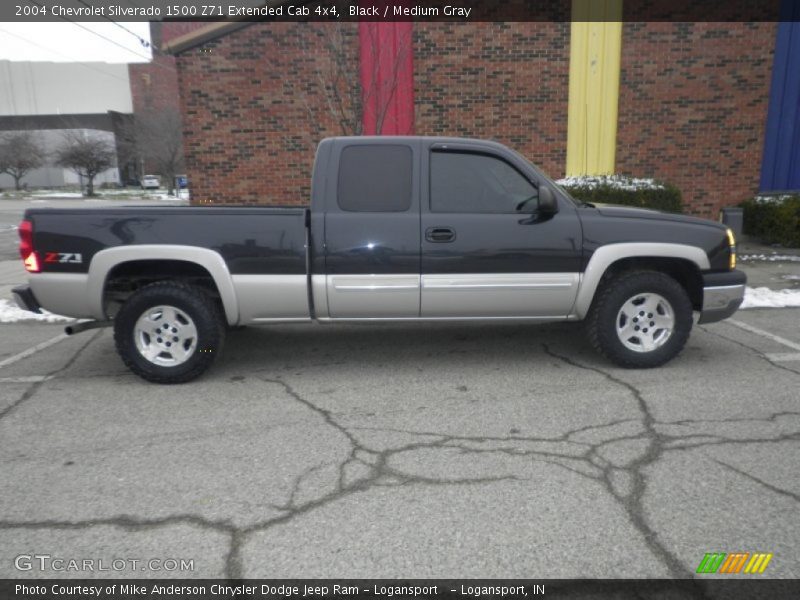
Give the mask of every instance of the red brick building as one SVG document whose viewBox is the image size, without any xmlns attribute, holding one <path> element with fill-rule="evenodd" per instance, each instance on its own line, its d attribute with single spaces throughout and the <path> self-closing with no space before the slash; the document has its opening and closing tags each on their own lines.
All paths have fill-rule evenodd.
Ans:
<svg viewBox="0 0 800 600">
<path fill-rule="evenodd" d="M 150 23 L 150 40 L 152 52 L 152 60 L 146 63 L 133 63 L 128 66 L 133 115 L 139 117 L 152 113 L 163 113 L 167 111 L 180 111 L 180 104 L 176 60 L 173 56 L 161 50 L 167 40 L 185 35 L 204 27 L 205 23 L 191 22 L 161 22 L 155 21 Z M 141 155 L 139 151 L 133 152 L 129 150 L 126 154 L 127 162 L 120 166 L 123 181 L 131 182 L 139 180 L 145 173 L 158 173 L 156 161 Z M 128 138 L 128 144 L 131 144 L 133 122 L 129 120 L 125 132 Z M 179 122 L 175 130 L 179 133 Z"/>
<path fill-rule="evenodd" d="M 178 83 L 175 57 L 160 50 L 167 41 L 203 28 L 206 24 L 197 22 L 161 22 L 155 21 L 150 23 L 150 39 L 152 51 L 152 60 L 147 63 L 133 63 L 129 65 L 129 75 L 134 114 L 148 110 L 155 110 L 180 107 Z"/>
<path fill-rule="evenodd" d="M 323 136 L 351 133 L 345 114 L 357 113 L 358 96 L 347 91 L 347 84 L 358 81 L 360 45 L 358 24 L 268 23 L 230 23 L 208 27 L 173 40 L 185 133 L 185 150 L 194 203 L 240 203 L 307 204 L 315 143 Z M 615 172 L 632 176 L 660 178 L 679 186 L 689 211 L 716 219 L 722 206 L 738 203 L 758 191 L 776 31 L 776 23 L 623 23 Z M 413 133 L 466 136 L 495 139 L 516 149 L 556 178 L 565 174 L 570 66 L 570 22 L 520 22 L 516 23 L 414 23 L 410 43 L 413 60 L 413 88 L 409 94 L 413 108 Z M 353 69 L 338 78 L 331 74 L 344 56 Z M 331 50 L 330 32 L 334 26 L 342 29 L 335 52 Z"/>
<path fill-rule="evenodd" d="M 617 169 L 619 173 L 662 178 L 678 186 L 689 209 L 699 215 L 716 218 L 721 207 L 736 204 L 758 193 L 776 33 L 776 22 L 753 23 L 624 23 L 617 144 Z"/>
</svg>

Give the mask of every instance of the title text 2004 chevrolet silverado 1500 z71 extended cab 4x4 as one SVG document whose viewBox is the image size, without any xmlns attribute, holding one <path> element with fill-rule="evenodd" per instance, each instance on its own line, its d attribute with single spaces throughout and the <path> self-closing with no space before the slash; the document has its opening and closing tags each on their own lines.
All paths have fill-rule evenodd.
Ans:
<svg viewBox="0 0 800 600">
<path fill-rule="evenodd" d="M 730 317 L 743 301 L 745 275 L 736 269 L 733 233 L 716 222 L 640 209 L 583 204 L 575 201 L 520 155 L 499 144 L 477 140 L 412 137 L 327 138 L 319 144 L 314 167 L 310 208 L 184 207 L 63 210 L 57 208 L 28 210 L 20 227 L 22 256 L 30 276 L 28 286 L 14 290 L 21 307 L 96 320 L 71 326 L 72 331 L 113 323 L 117 350 L 127 366 L 145 379 L 165 383 L 190 381 L 210 366 L 222 345 L 227 325 L 306 321 L 507 319 L 586 320 L 590 343 L 613 362 L 626 367 L 655 367 L 678 355 L 689 335 L 695 310 L 706 323 Z"/>
</svg>

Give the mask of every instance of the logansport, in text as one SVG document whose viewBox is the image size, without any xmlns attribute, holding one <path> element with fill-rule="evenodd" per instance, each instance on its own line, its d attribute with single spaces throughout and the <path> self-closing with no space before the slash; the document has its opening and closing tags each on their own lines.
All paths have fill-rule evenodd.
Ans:
<svg viewBox="0 0 800 600">
<path fill-rule="evenodd" d="M 242 584 L 236 585 L 214 584 L 209 587 L 202 584 L 187 584 L 104 583 L 96 585 L 70 584 L 59 583 L 55 584 L 15 584 L 15 592 L 18 596 L 45 595 L 98 598 L 119 594 L 126 596 L 180 596 L 232 598 L 243 596 L 278 596 L 284 598 L 323 598 L 331 596 L 357 597 L 363 594 L 372 597 L 436 597 L 440 594 L 456 593 L 462 596 L 481 597 L 501 597 L 518 598 L 530 595 L 544 595 L 546 586 L 538 584 L 528 586 L 522 585 L 461 585 L 457 588 L 443 589 L 438 585 L 382 585 L 374 584 L 368 588 L 362 588 L 357 585 L 322 585 L 266 584 L 256 585 Z"/>
</svg>

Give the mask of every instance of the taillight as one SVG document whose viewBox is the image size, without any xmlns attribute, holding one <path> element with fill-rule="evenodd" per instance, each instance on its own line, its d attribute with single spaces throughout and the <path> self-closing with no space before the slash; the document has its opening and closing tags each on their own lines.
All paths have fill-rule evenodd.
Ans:
<svg viewBox="0 0 800 600">
<path fill-rule="evenodd" d="M 18 230 L 20 238 L 19 251 L 25 267 L 28 272 L 36 273 L 40 272 L 40 263 L 38 253 L 34 250 L 33 243 L 33 226 L 31 221 L 24 220 L 19 225 Z"/>
</svg>

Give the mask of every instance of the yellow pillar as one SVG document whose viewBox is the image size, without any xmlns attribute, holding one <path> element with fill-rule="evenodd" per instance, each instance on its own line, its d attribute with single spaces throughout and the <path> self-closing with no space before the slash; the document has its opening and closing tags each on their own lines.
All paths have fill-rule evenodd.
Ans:
<svg viewBox="0 0 800 600">
<path fill-rule="evenodd" d="M 613 174 L 615 167 L 615 159 L 622 34 L 622 0 L 573 0 L 572 7 L 569 89 L 567 157 L 566 176 Z"/>
</svg>

